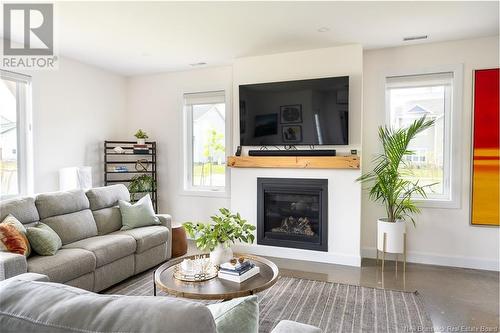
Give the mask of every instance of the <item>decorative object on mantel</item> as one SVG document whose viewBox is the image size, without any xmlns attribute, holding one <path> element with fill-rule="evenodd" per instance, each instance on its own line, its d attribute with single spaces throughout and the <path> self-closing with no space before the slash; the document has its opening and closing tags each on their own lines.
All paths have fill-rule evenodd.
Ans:
<svg viewBox="0 0 500 333">
<path fill-rule="evenodd" d="M 145 140 L 148 139 L 148 136 L 146 132 L 145 132 L 141 129 L 139 129 L 134 135 L 137 139 L 137 145 L 145 145 Z"/>
<path fill-rule="evenodd" d="M 217 276 L 217 269 L 206 255 L 195 256 L 195 257 L 191 259 L 189 258 L 185 259 L 174 267 L 174 278 L 182 281 L 195 282 L 199 282 L 208 280 L 213 278 Z"/>
<path fill-rule="evenodd" d="M 383 203 L 388 217 L 377 219 L 377 260 L 379 251 L 382 251 L 382 270 L 384 269 L 385 253 L 403 253 L 404 271 L 406 264 L 406 233 L 405 222 L 410 221 L 415 225 L 413 215 L 420 212 L 413 199 L 413 194 L 426 198 L 426 189 L 436 184 L 421 185 L 406 178 L 409 172 L 401 169 L 405 164 L 405 157 L 414 154 L 409 148 L 411 141 L 420 133 L 434 125 L 434 120 L 426 120 L 425 116 L 412 123 L 409 127 L 401 129 L 393 129 L 387 126 L 379 127 L 379 138 L 383 147 L 383 152 L 374 158 L 375 167 L 372 171 L 359 177 L 357 181 L 369 184 L 369 196 L 373 201 Z M 396 270 L 397 268 L 397 256 L 396 258 Z"/>
<path fill-rule="evenodd" d="M 239 213 L 233 214 L 226 208 L 219 209 L 221 215 L 215 215 L 210 217 L 214 224 L 206 223 L 198 223 L 188 222 L 184 223 L 184 227 L 189 235 L 196 240 L 196 246 L 200 249 L 210 251 L 210 259 L 215 266 L 233 259 L 233 253 L 230 245 L 236 241 L 246 242 L 252 244 L 255 238 L 253 232 L 256 228 L 241 217 Z"/>
<path fill-rule="evenodd" d="M 128 187 L 134 178 L 142 175 L 146 175 L 153 179 L 154 186 L 148 187 L 151 198 L 155 212 L 158 212 L 157 185 L 156 142 L 149 142 L 145 143 L 144 154 L 137 154 L 134 148 L 137 144 L 136 141 L 104 141 L 104 174 L 105 186 L 121 183 Z M 146 193 L 131 193 L 131 201 L 135 202 Z"/>
</svg>

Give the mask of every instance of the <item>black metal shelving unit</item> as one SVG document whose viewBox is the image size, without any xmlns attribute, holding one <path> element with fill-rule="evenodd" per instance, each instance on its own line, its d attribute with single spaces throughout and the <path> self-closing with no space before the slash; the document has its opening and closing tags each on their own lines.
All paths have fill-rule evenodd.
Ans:
<svg viewBox="0 0 500 333">
<path fill-rule="evenodd" d="M 137 175 L 146 174 L 152 177 L 155 185 L 152 192 L 148 192 L 151 196 L 152 201 L 155 212 L 158 212 L 157 187 L 157 163 L 156 142 L 146 142 L 148 150 L 148 154 L 138 154 L 134 153 L 134 149 L 135 141 L 110 141 L 106 140 L 104 143 L 104 178 L 106 186 L 114 184 L 121 183 L 128 187 L 131 180 Z M 147 193 L 144 192 L 140 193 L 131 193 L 134 198 L 130 202 L 135 202 Z M 138 161 L 147 166 L 147 170 L 136 170 Z M 113 167 L 122 166 L 127 167 L 127 171 L 115 171 Z M 123 148 L 123 153 L 118 153 L 113 150 L 117 147 Z"/>
</svg>

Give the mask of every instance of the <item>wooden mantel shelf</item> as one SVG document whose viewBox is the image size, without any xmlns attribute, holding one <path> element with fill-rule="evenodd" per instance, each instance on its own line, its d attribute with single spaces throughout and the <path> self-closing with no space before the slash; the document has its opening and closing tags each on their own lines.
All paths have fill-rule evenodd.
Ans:
<svg viewBox="0 0 500 333">
<path fill-rule="evenodd" d="M 290 168 L 323 169 L 360 169 L 360 160 L 358 156 L 274 156 L 270 157 L 252 156 L 229 156 L 227 162 L 227 166 L 237 168 Z"/>
</svg>

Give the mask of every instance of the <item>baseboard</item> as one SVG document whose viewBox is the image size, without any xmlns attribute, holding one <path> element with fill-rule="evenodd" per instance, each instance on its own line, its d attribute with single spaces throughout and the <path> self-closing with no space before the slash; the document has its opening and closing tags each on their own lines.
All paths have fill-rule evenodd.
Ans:
<svg viewBox="0 0 500 333">
<path fill-rule="evenodd" d="M 407 262 L 436 265 L 445 266 L 466 268 L 486 270 L 496 271 L 500 270 L 500 266 L 498 261 L 474 257 L 456 256 L 445 256 L 432 253 L 418 252 L 408 252 L 407 257 Z M 372 247 L 368 248 L 363 248 L 361 252 L 363 258 L 376 258 L 376 248 Z"/>
<path fill-rule="evenodd" d="M 361 257 L 332 252 L 327 252 L 306 250 L 289 248 L 260 245 L 255 244 L 251 245 L 247 244 L 236 244 L 232 246 L 233 252 L 239 252 L 281 258 L 301 260 L 324 263 L 329 263 L 343 265 L 361 267 Z"/>
</svg>

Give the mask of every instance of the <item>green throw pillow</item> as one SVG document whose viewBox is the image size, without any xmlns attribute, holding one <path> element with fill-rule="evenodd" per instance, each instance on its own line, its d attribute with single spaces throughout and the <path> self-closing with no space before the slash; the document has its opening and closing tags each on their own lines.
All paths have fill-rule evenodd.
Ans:
<svg viewBox="0 0 500 333">
<path fill-rule="evenodd" d="M 119 204 L 120 210 L 122 217 L 122 226 L 121 230 L 128 230 L 140 227 L 153 225 L 157 225 L 161 224 L 160 220 L 155 216 L 155 214 L 150 196 L 148 194 L 140 199 L 134 204 L 121 200 L 119 200 Z"/>
<path fill-rule="evenodd" d="M 31 246 L 34 251 L 40 255 L 44 256 L 48 256 L 53 255 L 62 247 L 62 242 L 60 238 L 54 230 L 47 225 L 42 223 L 39 223 L 33 227 L 28 227 L 26 234 Z"/>
<path fill-rule="evenodd" d="M 207 306 L 212 314 L 216 323 L 217 333 L 249 332 L 258 332 L 259 312 L 259 308 L 257 298 L 258 297 L 254 295 L 252 296 L 237 298 L 224 302 L 215 304 L 211 304 Z"/>
</svg>

